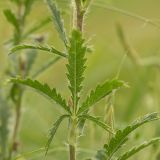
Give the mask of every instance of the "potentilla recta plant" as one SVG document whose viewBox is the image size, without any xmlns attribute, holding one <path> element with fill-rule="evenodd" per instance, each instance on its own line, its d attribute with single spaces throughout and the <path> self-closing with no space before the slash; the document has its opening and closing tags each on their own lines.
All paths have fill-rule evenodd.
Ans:
<svg viewBox="0 0 160 160">
<path fill-rule="evenodd" d="M 49 149 L 51 143 L 55 135 L 58 128 L 63 120 L 68 120 L 68 136 L 67 140 L 68 144 L 69 160 L 77 160 L 77 150 L 79 138 L 85 125 L 86 121 L 91 121 L 101 128 L 103 128 L 106 133 L 108 132 L 112 135 L 110 139 L 108 144 L 106 144 L 102 150 L 98 151 L 94 159 L 101 160 L 109 160 L 114 159 L 123 160 L 127 159 L 134 154 L 144 148 L 160 140 L 159 138 L 154 139 L 129 151 L 123 155 L 115 156 L 116 152 L 126 143 L 128 139 L 128 135 L 137 128 L 148 122 L 160 119 L 158 113 L 154 113 L 144 116 L 122 130 L 114 131 L 111 126 L 105 123 L 97 117 L 91 115 L 91 111 L 95 104 L 118 89 L 127 85 L 123 81 L 116 79 L 107 80 L 93 89 L 92 89 L 89 95 L 80 103 L 81 96 L 83 87 L 84 73 L 86 69 L 87 58 L 86 54 L 91 51 L 91 50 L 85 38 L 84 31 L 83 33 L 85 17 L 87 13 L 88 9 L 91 4 L 92 0 L 72 0 L 72 11 L 73 25 L 71 28 L 71 33 L 67 34 L 65 30 L 61 13 L 54 0 L 46 0 L 47 3 L 52 14 L 52 18 L 60 38 L 64 44 L 64 51 L 59 51 L 54 47 L 49 45 L 45 46 L 41 45 L 31 45 L 25 44 L 14 47 L 11 51 L 11 53 L 25 49 L 32 49 L 45 51 L 54 56 L 58 56 L 62 58 L 66 59 L 67 63 L 66 68 L 67 72 L 66 77 L 69 83 L 68 88 L 70 91 L 70 99 L 66 99 L 58 92 L 56 88 L 52 88 L 47 84 L 43 84 L 37 80 L 26 78 L 21 77 L 13 78 L 9 81 L 17 84 L 21 84 L 32 88 L 43 94 L 46 97 L 55 102 L 64 110 L 64 114 L 59 117 L 50 130 L 50 135 L 46 147 L 46 156 Z"/>
</svg>

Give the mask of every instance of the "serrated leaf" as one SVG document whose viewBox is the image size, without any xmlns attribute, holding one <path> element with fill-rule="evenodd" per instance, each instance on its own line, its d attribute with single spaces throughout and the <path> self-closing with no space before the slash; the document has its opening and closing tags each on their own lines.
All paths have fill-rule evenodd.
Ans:
<svg viewBox="0 0 160 160">
<path fill-rule="evenodd" d="M 46 156 L 48 152 L 48 150 L 53 139 L 56 133 L 58 128 L 63 120 L 71 115 L 63 115 L 59 117 L 57 121 L 53 124 L 53 126 L 50 130 L 49 138 L 47 143 L 46 146 Z"/>
<path fill-rule="evenodd" d="M 70 91 L 71 91 L 72 96 L 72 100 L 74 107 L 75 111 L 77 106 L 80 96 L 79 98 L 79 94 L 82 88 L 82 82 L 84 78 L 83 75 L 86 67 L 85 66 L 86 58 L 85 60 L 85 55 L 87 48 L 85 44 L 85 42 L 83 38 L 82 37 L 81 33 L 78 31 L 74 30 L 70 39 L 70 46 L 68 52 L 69 53 L 68 58 L 68 63 L 66 66 L 68 71 L 67 76 L 69 80 L 70 85 L 69 86 Z"/>
<path fill-rule="evenodd" d="M 13 14 L 12 11 L 8 9 L 6 9 L 5 11 L 4 9 L 4 14 L 8 21 L 9 22 L 13 25 L 16 30 L 19 31 L 19 23 L 15 15 L 14 16 L 14 12 Z"/>
<path fill-rule="evenodd" d="M 158 142 L 160 142 L 160 138 L 155 138 L 151 140 L 143 143 L 138 146 L 133 147 L 133 148 L 126 152 L 117 159 L 118 160 L 126 160 L 134 155 L 147 147 L 154 144 Z"/>
<path fill-rule="evenodd" d="M 60 37 L 64 43 L 65 45 L 66 47 L 68 43 L 68 42 L 65 29 L 64 27 L 63 20 L 61 16 L 60 10 L 58 8 L 55 1 L 53 0 L 47 0 L 48 5 L 52 13 L 53 20 L 55 24 L 57 30 L 60 36 Z"/>
<path fill-rule="evenodd" d="M 115 135 L 110 141 L 109 144 L 104 145 L 104 149 L 106 154 L 108 157 L 108 159 L 106 160 L 111 160 L 112 156 L 121 148 L 128 139 L 128 135 L 133 132 L 133 131 L 141 126 L 146 123 L 157 120 L 160 118 L 158 113 L 150 113 L 152 114 L 148 114 L 140 118 L 133 122 L 133 123 L 122 130 L 118 130 Z"/>
<path fill-rule="evenodd" d="M 27 45 L 23 44 L 25 45 L 18 45 L 11 49 L 10 54 L 11 54 L 17 51 L 27 49 L 34 49 L 38 50 L 47 51 L 49 53 L 55 54 L 66 58 L 68 56 L 66 54 L 59 51 L 53 47 L 49 47 L 40 45 L 37 46 L 33 45 Z"/>
<path fill-rule="evenodd" d="M 87 114 L 79 116 L 80 121 L 81 119 L 85 119 L 89 120 L 93 122 L 97 125 L 109 132 L 113 134 L 114 134 L 112 131 L 111 127 L 106 124 L 99 119 L 99 118 L 91 116 Z"/>
<path fill-rule="evenodd" d="M 54 101 L 58 104 L 69 113 L 70 113 L 70 110 L 66 103 L 66 102 L 59 93 L 58 94 L 55 88 L 51 89 L 47 84 L 42 84 L 38 81 L 37 80 L 25 79 L 16 78 L 12 78 L 11 80 L 10 78 L 10 82 L 22 84 L 26 86 L 28 86 L 32 88 L 37 90 L 40 94 L 41 93 L 46 96 L 50 99 Z"/>
<path fill-rule="evenodd" d="M 104 83 L 105 84 L 99 85 L 97 86 L 95 90 L 92 90 L 90 94 L 87 98 L 83 103 L 81 107 L 79 109 L 78 114 L 80 114 L 85 111 L 89 109 L 89 108 L 95 104 L 103 98 L 110 94 L 113 91 L 125 85 L 125 83 L 116 79 L 112 79 L 114 80 L 109 80 Z"/>
</svg>

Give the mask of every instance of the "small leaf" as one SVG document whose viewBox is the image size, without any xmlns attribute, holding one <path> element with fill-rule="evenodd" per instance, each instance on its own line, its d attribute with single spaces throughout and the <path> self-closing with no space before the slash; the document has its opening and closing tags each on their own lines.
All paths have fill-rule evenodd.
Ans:
<svg viewBox="0 0 160 160">
<path fill-rule="evenodd" d="M 115 134 L 111 131 L 113 130 L 109 127 L 111 126 L 108 126 L 108 125 L 101 121 L 100 120 L 99 118 L 94 117 L 87 114 L 86 114 L 79 116 L 80 121 L 81 119 L 85 119 L 89 120 L 93 122 L 97 125 L 101 127 L 107 131 L 113 134 Z"/>
<path fill-rule="evenodd" d="M 113 91 L 125 85 L 125 83 L 116 79 L 112 80 L 109 80 L 104 83 L 105 84 L 99 85 L 98 85 L 94 91 L 92 90 L 90 94 L 85 101 L 85 103 L 84 101 L 78 112 L 78 114 L 80 114 L 85 111 L 89 109 L 91 106 L 95 104 L 103 98 L 110 94 Z"/>
<path fill-rule="evenodd" d="M 57 30 L 60 36 L 60 37 L 64 43 L 66 47 L 68 43 L 68 42 L 65 29 L 63 24 L 63 20 L 62 19 L 61 14 L 54 0 L 47 0 L 48 5 L 52 13 L 53 20 L 55 24 Z"/>
<path fill-rule="evenodd" d="M 12 12 L 11 10 L 7 9 L 5 11 L 4 9 L 4 14 L 6 17 L 8 21 L 9 22 L 14 26 L 17 31 L 19 31 L 19 23 L 16 17 Z"/>
<path fill-rule="evenodd" d="M 49 53 L 55 54 L 66 58 L 68 56 L 66 54 L 59 51 L 52 47 L 48 47 L 40 45 L 36 46 L 32 45 L 27 45 L 23 44 L 25 45 L 18 45 L 11 49 L 10 54 L 11 54 L 17 51 L 27 49 L 34 49 L 38 50 L 47 51 Z"/>
<path fill-rule="evenodd" d="M 30 13 L 31 9 L 32 6 L 35 1 L 36 0 L 25 0 L 24 3 L 25 8 L 23 16 L 23 18 L 24 20 L 29 13 Z"/>
<path fill-rule="evenodd" d="M 72 100 L 74 107 L 72 107 L 76 110 L 77 105 L 80 97 L 79 98 L 79 94 L 82 88 L 82 82 L 84 78 L 83 75 L 86 67 L 85 66 L 86 58 L 85 60 L 85 55 L 87 48 L 85 44 L 84 45 L 84 40 L 82 37 L 81 33 L 78 31 L 74 30 L 70 39 L 70 47 L 68 51 L 69 55 L 68 56 L 68 63 L 66 66 L 68 71 L 67 76 L 69 80 L 70 85 L 69 86 L 70 91 L 71 91 L 72 96 Z"/>
<path fill-rule="evenodd" d="M 131 157 L 135 154 L 139 152 L 149 146 L 154 144 L 158 142 L 160 142 L 160 138 L 155 138 L 147 142 L 145 142 L 138 146 L 136 146 L 131 149 L 119 157 L 117 160 L 126 160 Z"/>
<path fill-rule="evenodd" d="M 10 78 L 10 82 L 22 84 L 30 87 L 37 90 L 39 92 L 46 96 L 50 99 L 54 101 L 58 104 L 69 113 L 70 113 L 70 110 L 66 103 L 66 101 L 62 98 L 60 94 L 58 93 L 57 92 L 55 88 L 51 89 L 47 84 L 42 84 L 38 81 L 37 80 L 25 79 L 16 78 L 12 78 L 11 80 Z"/>
<path fill-rule="evenodd" d="M 57 121 L 53 124 L 53 126 L 50 130 L 49 138 L 47 143 L 46 146 L 46 154 L 44 155 L 47 155 L 50 145 L 57 131 L 57 130 L 61 123 L 64 119 L 69 117 L 71 115 L 63 115 L 59 117 Z"/>
<path fill-rule="evenodd" d="M 108 157 L 108 159 L 106 160 L 111 160 L 112 157 L 117 151 L 118 150 L 123 146 L 126 141 L 128 141 L 128 137 L 126 137 L 136 129 L 145 124 L 146 123 L 160 119 L 159 114 L 155 112 L 154 113 L 148 114 L 140 118 L 133 122 L 133 123 L 122 130 L 118 130 L 115 135 L 110 141 L 108 145 L 106 144 L 104 147 L 105 152 Z"/>
</svg>

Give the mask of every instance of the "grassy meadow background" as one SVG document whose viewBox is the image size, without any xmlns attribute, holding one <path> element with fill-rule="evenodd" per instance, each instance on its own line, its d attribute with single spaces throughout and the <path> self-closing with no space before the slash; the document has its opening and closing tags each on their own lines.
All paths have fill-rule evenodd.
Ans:
<svg viewBox="0 0 160 160">
<path fill-rule="evenodd" d="M 85 30 L 86 37 L 93 46 L 93 53 L 87 56 L 89 57 L 87 64 L 88 67 L 85 73 L 84 89 L 83 96 L 85 99 L 86 94 L 97 84 L 108 78 L 112 78 L 116 76 L 125 53 L 125 52 L 119 41 L 116 30 L 116 24 L 121 23 L 132 45 L 137 51 L 142 58 L 156 57 L 160 60 L 160 30 L 155 27 L 137 19 L 132 17 L 128 17 L 119 13 L 110 11 L 103 8 L 106 6 L 114 6 L 129 11 L 156 21 L 160 25 L 160 2 L 159 0 L 94 0 L 94 5 L 90 8 L 88 16 L 86 17 Z M 119 78 L 129 83 L 130 87 L 121 90 L 116 94 L 114 106 L 115 108 L 115 117 L 116 127 L 120 128 L 132 121 L 138 116 L 151 112 L 160 111 L 160 73 L 158 68 L 142 67 L 135 66 L 135 64 L 127 57 L 122 66 Z M 21 159 L 38 160 L 43 158 L 44 152 L 43 148 L 46 142 L 48 130 L 56 118 L 60 113 L 57 104 L 52 104 L 32 90 L 28 89 L 23 100 L 23 116 L 20 130 L 21 150 L 22 155 Z M 11 8 L 11 3 L 7 0 L 0 0 L 0 78 L 4 80 L 5 76 L 4 73 L 7 67 L 10 58 L 8 55 L 9 50 L 4 44 L 12 35 L 12 28 L 5 18 L 2 11 L 7 8 Z M 79 159 L 83 159 L 83 157 L 94 155 L 96 150 L 101 148 L 105 141 L 106 136 L 102 134 L 101 128 L 96 127 L 91 123 L 87 123 L 87 128 L 84 133 L 84 136 L 80 138 L 80 144 Z M 66 70 L 66 61 L 60 60 L 57 64 L 51 67 L 37 78 L 42 82 L 47 82 L 50 86 L 55 87 L 67 98 L 69 98 L 69 93 L 67 89 Z M 67 159 L 66 145 L 67 131 L 66 124 L 63 123 L 57 133 L 51 148 L 47 157 L 48 160 Z M 48 16 L 50 13 L 46 5 L 43 0 L 36 0 L 26 24 L 28 28 L 34 24 Z M 159 122 L 155 122 L 137 130 L 136 134 L 131 135 L 140 142 L 151 137 L 160 136 L 160 127 Z M 53 24 L 51 22 L 33 36 L 44 35 L 48 43 L 62 50 L 62 44 L 59 39 Z M 70 32 L 69 27 L 70 22 L 69 11 L 70 13 L 69 1 L 61 0 L 57 0 L 57 2 L 64 12 L 63 16 L 68 33 Z M 135 156 L 135 160 L 160 160 L 153 157 L 153 153 L 157 152 L 154 147 L 150 147 Z M 32 72 L 37 69 L 51 57 L 50 55 L 40 52 L 37 59 Z M 99 116 L 103 116 L 106 103 L 105 99 L 97 104 L 93 110 L 93 114 Z M 104 6 L 99 8 L 96 4 Z M 10 123 L 12 128 L 13 118 Z M 31 154 L 30 152 L 38 150 Z M 134 144 L 134 140 L 130 143 Z"/>
</svg>

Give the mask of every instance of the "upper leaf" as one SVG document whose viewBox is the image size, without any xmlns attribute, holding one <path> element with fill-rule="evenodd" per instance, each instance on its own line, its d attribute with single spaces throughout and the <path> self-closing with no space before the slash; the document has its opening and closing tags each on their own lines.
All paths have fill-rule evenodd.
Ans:
<svg viewBox="0 0 160 160">
<path fill-rule="evenodd" d="M 83 75 L 85 68 L 85 61 L 86 63 L 85 55 L 87 48 L 84 42 L 85 42 L 83 38 L 82 37 L 81 33 L 78 31 L 74 30 L 70 39 L 70 46 L 68 52 L 69 53 L 68 58 L 68 64 L 66 65 L 68 70 L 67 76 L 69 80 L 70 85 L 69 88 L 71 92 L 72 96 L 72 99 L 74 107 L 76 107 L 78 103 L 79 98 L 79 94 L 82 88 L 82 82 L 84 78 Z"/>
<path fill-rule="evenodd" d="M 116 79 L 112 80 L 109 80 L 104 83 L 105 84 L 99 85 L 97 86 L 95 90 L 92 90 L 90 94 L 87 98 L 83 103 L 78 112 L 78 114 L 80 114 L 85 111 L 87 110 L 93 105 L 109 94 L 114 90 L 119 88 L 123 86 L 124 86 L 125 83 Z"/>
<path fill-rule="evenodd" d="M 24 44 L 26 45 L 18 45 L 12 48 L 10 52 L 12 52 L 10 54 L 20 50 L 29 49 L 34 49 L 38 50 L 47 51 L 49 53 L 55 54 L 66 58 L 68 56 L 64 53 L 63 53 L 52 47 L 50 47 L 39 45 L 38 46 L 32 45 L 28 45 Z"/>
<path fill-rule="evenodd" d="M 128 140 L 128 137 L 127 136 L 136 129 L 146 123 L 157 120 L 160 118 L 158 113 L 150 113 L 152 114 L 148 114 L 143 117 L 138 119 L 130 125 L 125 128 L 122 130 L 118 130 L 115 135 L 110 141 L 108 145 L 104 145 L 104 149 L 106 154 L 108 157 L 108 159 L 106 160 L 110 160 L 115 153 L 117 152 L 117 150 L 121 148 L 124 143 Z"/>
<path fill-rule="evenodd" d="M 160 138 L 155 138 L 147 142 L 145 142 L 138 146 L 136 146 L 131 149 L 119 157 L 117 160 L 126 160 L 138 152 L 139 152 L 149 146 L 158 142 L 160 142 Z"/>
<path fill-rule="evenodd" d="M 4 9 L 4 14 L 6 17 L 8 21 L 9 22 L 14 26 L 17 31 L 19 31 L 19 23 L 16 17 L 12 12 L 11 10 L 7 9 L 5 11 Z"/>
<path fill-rule="evenodd" d="M 48 141 L 46 145 L 46 156 L 48 151 L 48 150 L 53 139 L 56 133 L 58 128 L 63 120 L 68 117 L 70 116 L 68 115 L 64 115 L 60 116 L 56 122 L 55 122 L 50 130 L 49 137 Z"/>
<path fill-rule="evenodd" d="M 60 37 L 63 41 L 66 46 L 67 46 L 68 42 L 65 29 L 63 23 L 63 22 L 60 11 L 57 6 L 54 0 L 47 0 L 48 5 L 52 13 L 52 16 L 57 30 L 60 36 Z"/>
<path fill-rule="evenodd" d="M 62 98 L 60 94 L 58 93 L 57 92 L 55 88 L 51 89 L 47 84 L 42 84 L 38 81 L 37 80 L 25 79 L 14 78 L 10 79 L 11 82 L 18 83 L 25 85 L 37 90 L 38 91 L 49 98 L 49 99 L 53 100 L 69 113 L 70 113 L 70 110 L 66 103 L 66 101 Z"/>
</svg>

